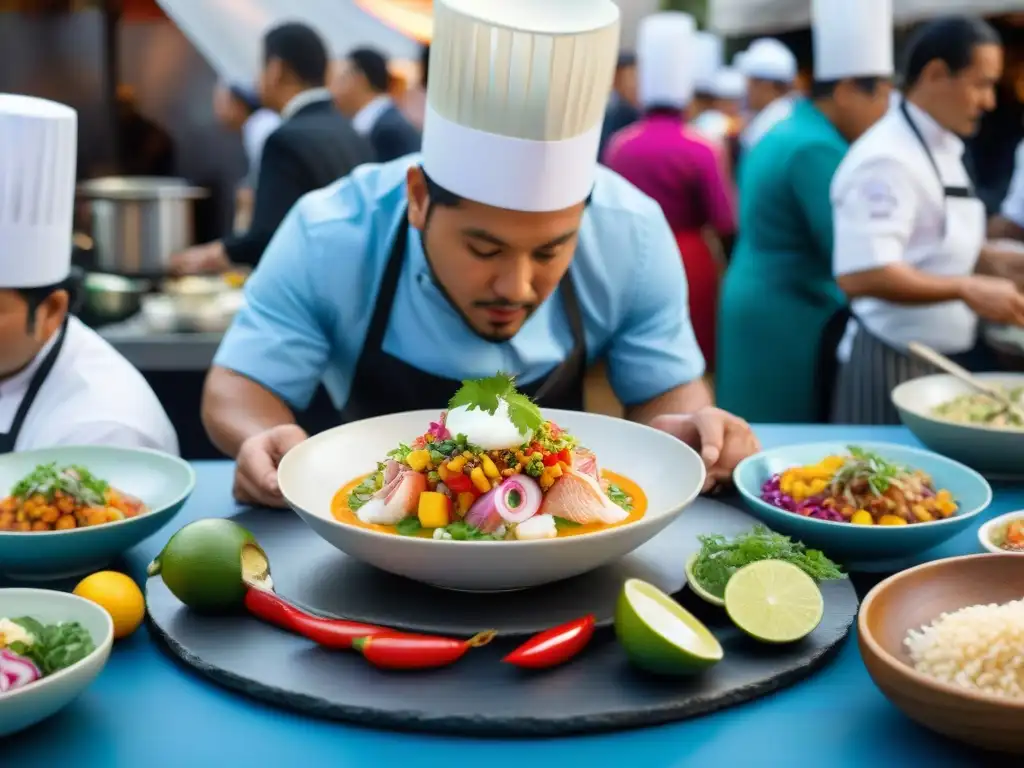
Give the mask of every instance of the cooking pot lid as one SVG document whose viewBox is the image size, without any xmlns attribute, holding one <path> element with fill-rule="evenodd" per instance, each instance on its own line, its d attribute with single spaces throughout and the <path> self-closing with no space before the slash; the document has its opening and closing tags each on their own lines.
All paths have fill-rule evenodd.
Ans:
<svg viewBox="0 0 1024 768">
<path fill-rule="evenodd" d="M 208 190 L 191 185 L 184 179 L 172 177 L 148 177 L 144 176 L 130 177 L 111 176 L 91 179 L 78 185 L 77 189 L 79 196 L 102 199 L 129 200 L 179 199 L 199 199 L 209 196 Z"/>
</svg>

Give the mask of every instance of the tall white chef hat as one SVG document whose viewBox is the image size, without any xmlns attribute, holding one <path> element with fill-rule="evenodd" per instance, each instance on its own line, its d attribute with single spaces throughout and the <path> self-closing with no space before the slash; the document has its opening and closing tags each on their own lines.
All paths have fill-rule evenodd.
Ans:
<svg viewBox="0 0 1024 768">
<path fill-rule="evenodd" d="M 725 100 L 741 100 L 745 98 L 747 90 L 747 84 L 746 77 L 737 69 L 733 67 L 722 67 L 716 73 L 710 91 L 715 98 Z"/>
<path fill-rule="evenodd" d="M 716 74 L 723 65 L 724 61 L 724 42 L 718 35 L 705 31 L 698 31 L 695 38 L 696 50 L 696 71 L 695 82 L 697 90 L 706 93 L 711 93 L 713 90 Z"/>
<path fill-rule="evenodd" d="M 744 54 L 740 65 L 744 74 L 749 78 L 785 83 L 791 83 L 796 79 L 798 68 L 796 57 L 789 48 L 779 41 L 772 38 L 761 38 L 753 42 Z"/>
<path fill-rule="evenodd" d="M 580 203 L 591 194 L 595 176 L 602 124 L 613 81 L 619 50 L 619 9 L 611 0 L 436 0 L 433 12 L 434 27 L 423 141 L 423 169 L 436 183 L 460 196 L 492 206 L 519 211 L 555 211 Z"/>
<path fill-rule="evenodd" d="M 53 285 L 67 278 L 70 272 L 77 149 L 77 113 L 67 106 L 43 99 L 0 93 L 0 288 L 32 288 Z"/>
<path fill-rule="evenodd" d="M 862 0 L 838 2 L 834 0 L 812 0 L 812 19 L 815 80 L 828 81 L 854 77 L 892 77 L 894 70 L 893 0 Z"/>
<path fill-rule="evenodd" d="M 680 12 L 664 12 L 647 16 L 640 21 L 637 31 L 638 91 L 640 103 L 646 107 L 659 106 L 685 107 L 693 97 L 695 85 L 696 48 L 694 44 L 696 29 L 694 16 Z"/>
</svg>

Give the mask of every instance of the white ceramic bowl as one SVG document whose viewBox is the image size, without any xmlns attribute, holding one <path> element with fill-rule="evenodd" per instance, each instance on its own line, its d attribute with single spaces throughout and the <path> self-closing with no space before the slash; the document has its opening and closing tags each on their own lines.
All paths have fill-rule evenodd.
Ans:
<svg viewBox="0 0 1024 768">
<path fill-rule="evenodd" d="M 591 534 L 530 542 L 513 541 L 491 542 L 444 541 L 383 533 L 339 522 L 331 515 L 331 501 L 338 489 L 360 475 L 373 471 L 377 462 L 400 443 L 409 443 L 438 418 L 439 411 L 426 410 L 390 415 L 348 424 L 319 434 L 290 450 L 279 465 L 279 485 L 288 503 L 317 534 L 342 552 L 386 571 L 446 589 L 470 591 L 503 591 L 532 587 L 576 576 L 623 557 L 662 531 L 698 496 L 705 479 L 705 466 L 696 452 L 669 435 L 642 425 L 603 415 L 545 409 L 545 414 L 596 453 L 601 468 L 624 475 L 641 486 L 648 499 L 648 510 L 638 521 Z"/>
<path fill-rule="evenodd" d="M 1009 524 L 1017 520 L 1024 520 L 1024 510 L 1017 510 L 992 519 L 984 524 L 979 530 L 978 534 L 979 542 L 984 549 L 992 553 L 1004 555 L 1010 554 L 1024 557 L 1024 552 L 1012 552 L 1001 548 L 997 542 L 1001 542 L 1007 528 Z"/>
<path fill-rule="evenodd" d="M 916 378 L 893 389 L 891 398 L 903 422 L 919 440 L 932 450 L 962 463 L 988 476 L 1020 478 L 1024 475 L 1024 431 L 957 423 L 940 419 L 932 414 L 933 409 L 962 395 L 974 394 L 974 389 L 946 373 Z M 984 373 L 975 375 L 984 382 L 1010 387 L 1024 386 L 1024 374 Z"/>
<path fill-rule="evenodd" d="M 92 635 L 96 648 L 90 655 L 71 666 L 32 684 L 10 692 L 0 694 L 0 738 L 31 726 L 53 715 L 76 699 L 97 677 L 107 662 L 112 648 L 114 629 L 109 613 L 96 604 L 68 593 L 37 589 L 0 589 L 0 617 L 10 618 L 28 616 L 46 624 L 70 621 L 77 621 Z"/>
</svg>

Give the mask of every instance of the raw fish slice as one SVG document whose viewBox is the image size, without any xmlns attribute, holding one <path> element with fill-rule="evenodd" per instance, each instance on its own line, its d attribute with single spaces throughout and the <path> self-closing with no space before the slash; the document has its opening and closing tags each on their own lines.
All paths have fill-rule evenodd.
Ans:
<svg viewBox="0 0 1024 768">
<path fill-rule="evenodd" d="M 586 449 L 575 449 L 573 452 L 573 459 L 572 468 L 579 472 L 591 476 L 596 480 L 600 481 L 599 469 L 596 456 L 594 453 Z"/>
<path fill-rule="evenodd" d="M 394 480 L 400 474 L 403 467 L 401 463 L 391 459 L 386 462 L 383 477 L 383 485 L 386 486 Z"/>
<path fill-rule="evenodd" d="M 591 476 L 570 467 L 559 477 L 545 495 L 544 500 L 538 514 L 548 514 L 581 524 L 603 523 L 608 524 L 621 522 L 628 517 L 628 513 L 609 499 L 602 490 L 598 482 Z"/>
<path fill-rule="evenodd" d="M 363 523 L 385 525 L 394 525 L 417 512 L 420 494 L 427 490 L 427 477 L 422 473 L 410 471 L 400 475 L 390 484 L 381 489 L 374 497 L 357 511 L 357 516 Z"/>
</svg>

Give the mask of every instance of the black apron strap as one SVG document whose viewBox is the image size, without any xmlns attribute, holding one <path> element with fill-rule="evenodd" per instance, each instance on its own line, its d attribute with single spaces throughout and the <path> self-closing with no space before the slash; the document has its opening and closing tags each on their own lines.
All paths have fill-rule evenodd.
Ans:
<svg viewBox="0 0 1024 768">
<path fill-rule="evenodd" d="M 35 372 L 30 380 L 29 385 L 16 413 L 10 429 L 6 434 L 0 434 L 0 455 L 13 452 L 23 426 L 39 392 L 53 368 L 61 351 L 66 337 L 68 322 L 67 315 L 58 333 L 56 341 Z"/>
<path fill-rule="evenodd" d="M 945 197 L 964 199 L 974 199 L 977 195 L 972 187 L 947 187 L 944 182 L 938 165 L 918 126 L 912 118 L 905 99 L 900 102 L 900 110 L 905 120 L 924 151 L 929 162 L 932 167 L 941 186 Z"/>
<path fill-rule="evenodd" d="M 397 232 L 393 236 L 389 256 L 378 292 L 374 310 L 364 343 L 364 350 L 382 350 L 384 341 L 400 279 L 408 240 L 408 222 L 406 209 L 400 219 Z"/>
</svg>

